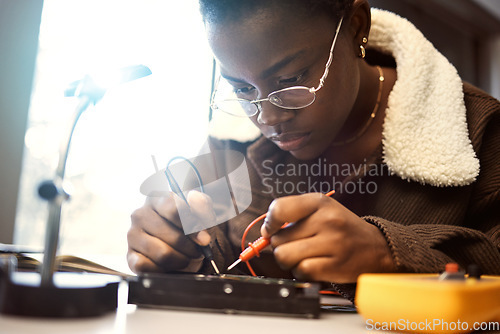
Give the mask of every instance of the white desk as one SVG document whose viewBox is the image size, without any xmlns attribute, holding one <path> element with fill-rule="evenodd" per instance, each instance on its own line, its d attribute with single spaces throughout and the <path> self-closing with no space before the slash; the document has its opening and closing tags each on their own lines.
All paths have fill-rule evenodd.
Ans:
<svg viewBox="0 0 500 334">
<path fill-rule="evenodd" d="M 285 333 L 290 334 L 316 334 L 327 333 L 331 334 L 342 333 L 366 333 L 365 321 L 358 314 L 338 312 L 330 312 L 322 313 L 319 319 L 307 319 L 269 316 L 237 315 L 156 309 L 138 308 L 134 305 L 126 304 L 126 290 L 120 289 L 119 305 L 117 311 L 100 317 L 80 319 L 57 319 L 24 317 L 0 315 L 0 334 L 120 334 L 129 333 L 133 334 L 176 333 L 205 333 L 209 334 L 228 333 L 242 334 L 246 333 L 271 334 Z"/>
<path fill-rule="evenodd" d="M 175 311 L 171 310 L 136 309 L 134 305 L 123 305 L 118 308 L 117 312 L 96 318 L 70 320 L 66 319 L 54 319 L 19 317 L 0 315 L 0 333 L 4 334 L 84 334 L 133 333 L 143 334 L 166 333 L 253 333 L 285 333 L 289 334 L 350 333 L 366 333 L 365 324 L 361 317 L 357 314 L 339 313 L 330 313 L 322 314 L 320 319 L 310 319 L 241 315 L 231 315 L 212 313 Z"/>
</svg>

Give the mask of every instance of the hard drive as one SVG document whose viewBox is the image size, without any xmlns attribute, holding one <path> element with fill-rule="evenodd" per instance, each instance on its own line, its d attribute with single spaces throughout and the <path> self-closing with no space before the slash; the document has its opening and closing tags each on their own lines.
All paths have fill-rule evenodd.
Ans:
<svg viewBox="0 0 500 334">
<path fill-rule="evenodd" d="M 128 279 L 129 287 L 128 304 L 136 304 L 140 307 L 168 308 L 229 313 L 243 313 L 318 318 L 320 313 L 319 283 L 299 282 L 294 280 L 232 275 L 172 274 L 154 274 L 150 273 Z"/>
</svg>

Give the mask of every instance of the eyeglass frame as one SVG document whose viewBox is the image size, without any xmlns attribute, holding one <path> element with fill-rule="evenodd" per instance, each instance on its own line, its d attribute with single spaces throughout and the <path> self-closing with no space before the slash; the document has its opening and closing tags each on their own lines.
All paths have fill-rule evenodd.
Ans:
<svg viewBox="0 0 500 334">
<path fill-rule="evenodd" d="M 247 102 L 256 105 L 256 111 L 252 114 L 245 113 L 247 117 L 252 117 L 256 115 L 262 111 L 261 102 L 267 101 L 272 104 L 283 109 L 292 110 L 300 109 L 307 107 L 311 105 L 315 102 L 316 98 L 316 92 L 320 90 L 324 85 L 324 83 L 329 73 L 329 69 L 333 60 L 333 53 L 337 38 L 343 21 L 343 17 L 341 17 L 337 26 L 335 34 L 330 50 L 329 58 L 325 66 L 325 71 L 320 79 L 317 87 L 293 86 L 274 91 L 268 94 L 266 98 L 262 99 L 251 100 L 238 98 L 234 99 L 225 99 L 221 101 L 236 101 Z M 281 106 L 272 102 L 271 97 L 279 93 L 284 92 L 291 90 L 297 89 L 297 88 L 310 90 L 308 91 L 313 94 L 314 98 L 309 104 L 299 107 L 287 107 Z M 215 96 L 217 93 L 218 86 L 220 81 L 221 75 L 219 75 L 212 94 L 210 108 L 215 111 L 220 110 L 230 115 L 239 116 L 219 108 L 217 106 L 215 103 Z"/>
</svg>

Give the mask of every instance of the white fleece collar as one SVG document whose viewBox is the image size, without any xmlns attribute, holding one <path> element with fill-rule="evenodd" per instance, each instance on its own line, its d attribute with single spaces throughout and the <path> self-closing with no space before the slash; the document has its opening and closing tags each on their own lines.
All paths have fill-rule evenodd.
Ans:
<svg viewBox="0 0 500 334">
<path fill-rule="evenodd" d="M 397 65 L 397 80 L 389 97 L 383 133 L 383 159 L 391 171 L 402 178 L 436 186 L 456 186 L 467 185 L 473 182 L 479 173 L 479 162 L 475 155 L 468 133 L 465 108 L 461 80 L 456 70 L 413 25 L 405 19 L 393 13 L 372 8 L 372 26 L 367 47 L 372 48 L 393 56 Z M 221 113 L 215 113 L 210 130 L 210 135 L 220 139 L 231 139 L 242 142 L 251 141 L 261 136 L 258 129 L 248 118 L 239 118 Z"/>
<path fill-rule="evenodd" d="M 372 12 L 372 24 L 369 40 L 370 46 L 384 53 L 392 54 L 397 64 L 397 80 L 389 97 L 383 133 L 383 159 L 391 171 L 403 178 L 437 186 L 453 186 L 472 184 L 479 172 L 479 162 L 475 155 L 468 133 L 462 81 L 456 70 L 443 55 L 439 53 L 429 41 L 407 20 L 389 12 L 375 9 Z"/>
</svg>

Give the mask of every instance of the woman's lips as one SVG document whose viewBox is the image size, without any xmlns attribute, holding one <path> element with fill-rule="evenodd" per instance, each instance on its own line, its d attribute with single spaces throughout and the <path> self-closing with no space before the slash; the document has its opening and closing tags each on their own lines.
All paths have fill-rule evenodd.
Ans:
<svg viewBox="0 0 500 334">
<path fill-rule="evenodd" d="M 274 135 L 268 138 L 273 141 L 279 148 L 285 151 L 294 151 L 302 148 L 308 141 L 310 134 L 308 133 L 288 134 L 284 133 L 286 134 Z"/>
</svg>

